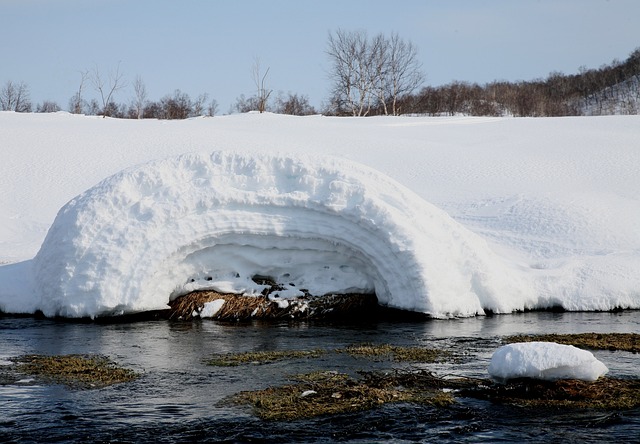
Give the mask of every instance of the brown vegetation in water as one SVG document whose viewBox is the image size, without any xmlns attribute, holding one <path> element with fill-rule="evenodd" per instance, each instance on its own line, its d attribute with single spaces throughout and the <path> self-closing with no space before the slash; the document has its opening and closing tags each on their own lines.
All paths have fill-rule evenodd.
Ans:
<svg viewBox="0 0 640 444">
<path fill-rule="evenodd" d="M 399 402 L 421 403 L 439 407 L 446 407 L 456 402 L 456 398 L 463 397 L 488 400 L 492 402 L 522 407 L 545 408 L 566 408 L 616 410 L 640 407 L 640 380 L 601 378 L 595 382 L 572 380 L 546 381 L 523 379 L 501 384 L 485 379 L 463 378 L 443 378 L 426 370 L 394 369 L 386 372 L 359 372 L 362 377 L 357 379 L 334 371 L 320 371 L 290 377 L 293 383 L 261 390 L 241 392 L 225 402 L 251 406 L 255 414 L 261 418 L 273 420 L 287 420 L 360 411 L 378 407 L 386 403 Z"/>
<path fill-rule="evenodd" d="M 540 341 L 549 342 L 554 342 L 567 345 L 571 345 L 582 348 L 614 351 L 618 350 L 636 353 L 640 350 L 640 334 L 632 333 L 583 333 L 581 334 L 557 334 L 535 335 L 524 335 L 510 336 L 504 339 L 507 343 Z"/>
<path fill-rule="evenodd" d="M 413 402 L 441 406 L 447 406 L 453 403 L 453 397 L 438 388 L 415 390 L 399 386 L 396 378 L 377 378 L 370 374 L 363 379 L 355 379 L 345 374 L 331 371 L 320 371 L 291 377 L 295 383 L 256 391 L 241 392 L 230 399 L 233 403 L 251 405 L 258 416 L 264 419 L 275 420 L 287 420 L 353 412 L 371 409 L 390 402 Z"/>
<path fill-rule="evenodd" d="M 337 353 L 345 353 L 357 358 L 362 358 L 376 360 L 393 360 L 397 362 L 428 363 L 441 362 L 453 359 L 453 354 L 443 350 L 419 347 L 410 347 L 387 344 L 362 344 L 332 350 Z M 205 364 L 216 366 L 235 366 L 245 364 L 265 364 L 288 359 L 317 358 L 329 352 L 329 350 L 316 349 L 312 350 L 257 351 L 221 354 L 217 354 L 206 360 Z"/>
<path fill-rule="evenodd" d="M 432 348 L 399 346 L 387 344 L 362 344 L 360 345 L 353 345 L 336 351 L 350 354 L 351 356 L 375 359 L 380 358 L 384 359 L 388 358 L 398 362 L 415 362 L 430 363 L 443 361 L 452 358 L 452 354 L 446 351 Z"/>
<path fill-rule="evenodd" d="M 352 412 L 374 408 L 389 402 L 411 402 L 424 403 L 439 407 L 449 406 L 461 397 L 489 400 L 493 402 L 521 407 L 542 408 L 567 408 L 616 410 L 640 407 L 640 380 L 632 379 L 601 378 L 594 382 L 574 380 L 545 381 L 530 379 L 514 380 L 504 384 L 481 378 L 441 377 L 423 369 L 408 368 L 396 369 L 384 371 L 360 372 L 360 379 L 332 371 L 321 371 L 291 377 L 292 383 L 262 390 L 242 392 L 229 399 L 233 403 L 252 406 L 256 415 L 264 419 L 286 420 Z M 429 363 L 455 359 L 453 354 L 441 350 L 416 347 L 405 347 L 386 344 L 362 344 L 334 350 L 338 353 L 346 353 L 361 359 Z M 635 336 L 621 335 L 597 335 L 602 348 L 609 349 L 619 340 L 629 341 Z M 572 338 L 589 339 L 592 335 L 566 335 Z M 517 337 L 512 337 L 507 340 L 522 339 Z M 541 340 L 536 336 L 529 340 Z"/>
<path fill-rule="evenodd" d="M 273 351 L 266 351 L 248 352 L 228 354 L 220 354 L 214 355 L 205 361 L 206 365 L 219 366 L 236 366 L 244 364 L 265 364 L 288 359 L 315 358 L 327 353 L 323 350 L 317 349 L 315 350 L 295 350 Z"/>
<path fill-rule="evenodd" d="M 605 377 L 592 382 L 573 380 L 544 381 L 529 379 L 518 380 L 503 384 L 483 384 L 471 389 L 461 391 L 461 395 L 476 398 L 489 400 L 494 402 L 520 406 L 535 407 L 560 407 L 606 409 L 614 410 L 635 408 L 640 406 L 640 380 L 634 379 L 618 379 Z"/>
<path fill-rule="evenodd" d="M 98 388 L 114 384 L 131 381 L 137 378 L 138 374 L 131 370 L 119 367 L 108 358 L 104 356 L 94 355 L 65 355 L 57 356 L 35 355 L 27 355 L 11 359 L 15 364 L 14 372 L 33 376 L 45 382 L 62 384 L 78 388 Z"/>
<path fill-rule="evenodd" d="M 345 318 L 354 314 L 362 314 L 376 309 L 378 301 L 374 294 L 333 294 L 321 296 L 304 296 L 293 299 L 283 299 L 271 298 L 267 295 L 249 295 L 225 294 L 212 291 L 197 291 L 177 298 L 170 302 L 171 311 L 170 318 L 175 319 L 189 320 L 200 316 L 206 303 L 218 300 L 224 300 L 222 307 L 213 315 L 212 319 L 228 321 L 243 321 L 255 319 L 326 319 Z"/>
</svg>

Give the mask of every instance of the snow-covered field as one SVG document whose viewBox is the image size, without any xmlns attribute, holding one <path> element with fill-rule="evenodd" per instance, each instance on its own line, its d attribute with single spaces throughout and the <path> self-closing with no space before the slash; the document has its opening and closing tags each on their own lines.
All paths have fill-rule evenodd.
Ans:
<svg viewBox="0 0 640 444">
<path fill-rule="evenodd" d="M 283 291 L 282 298 L 303 288 L 322 291 L 375 290 L 383 303 L 439 316 L 472 315 L 487 310 L 502 312 L 559 305 L 570 310 L 605 310 L 640 306 L 640 116 L 527 119 L 523 118 L 337 118 L 248 114 L 178 121 L 132 121 L 58 114 L 20 114 L 1 112 L 0 127 L 0 264 L 0 310 L 27 313 L 41 308 L 46 314 L 89 315 L 163 308 L 171 296 L 202 286 L 259 292 L 249 276 L 260 271 L 296 285 Z M 127 169 L 76 200 L 62 212 L 40 253 L 36 256 L 59 210 L 70 200 L 123 169 Z"/>
</svg>

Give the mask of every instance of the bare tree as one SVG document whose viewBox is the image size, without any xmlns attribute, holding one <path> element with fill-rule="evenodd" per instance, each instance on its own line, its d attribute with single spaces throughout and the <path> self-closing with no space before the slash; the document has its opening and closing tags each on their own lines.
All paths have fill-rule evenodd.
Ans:
<svg viewBox="0 0 640 444">
<path fill-rule="evenodd" d="M 332 99 L 338 113 L 345 111 L 355 116 L 367 115 L 370 110 L 371 100 L 371 92 L 373 85 L 372 69 L 373 61 L 373 52 L 369 50 L 367 34 L 363 31 L 347 32 L 339 29 L 334 35 L 330 34 L 327 53 L 333 64 L 333 69 L 331 73 L 334 83 Z"/>
<path fill-rule="evenodd" d="M 146 118 L 151 118 L 160 119 L 164 118 L 161 104 L 159 102 L 151 101 L 145 105 L 143 113 Z"/>
<path fill-rule="evenodd" d="M 421 85 L 424 80 L 421 64 L 418 59 L 416 47 L 410 42 L 406 42 L 399 37 L 397 33 L 392 33 L 391 37 L 388 42 L 388 68 L 386 72 L 386 76 L 389 87 L 389 93 L 393 115 L 399 115 L 398 101 L 402 96 L 410 94 Z"/>
<path fill-rule="evenodd" d="M 347 32 L 340 29 L 333 35 L 329 33 L 329 45 L 327 53 L 333 65 L 331 76 L 334 82 L 332 97 L 338 113 L 346 112 L 354 116 L 365 116 L 369 114 L 375 102 L 379 103 L 386 112 L 387 82 L 386 78 L 388 69 L 388 44 L 384 36 L 380 34 L 370 40 L 364 31 Z"/>
<path fill-rule="evenodd" d="M 272 91 L 266 87 L 266 79 L 269 72 L 269 68 L 267 68 L 263 75 L 262 73 L 260 65 L 260 60 L 256 58 L 253 65 L 252 70 L 252 77 L 257 90 L 256 99 L 257 97 L 257 110 L 261 113 L 266 112 L 269 97 Z"/>
<path fill-rule="evenodd" d="M 40 103 L 36 108 L 36 112 L 39 113 L 51 113 L 60 111 L 61 109 L 56 102 L 52 101 L 44 100 L 41 105 Z"/>
<path fill-rule="evenodd" d="M 10 80 L 8 80 L 0 91 L 0 110 L 6 111 L 25 112 L 31 112 L 32 106 L 29 95 L 29 91 L 27 85 L 23 82 L 16 84 Z"/>
<path fill-rule="evenodd" d="M 205 111 L 205 102 L 207 101 L 208 95 L 207 93 L 201 93 L 195 100 L 192 105 L 192 116 L 197 117 L 204 115 Z"/>
<path fill-rule="evenodd" d="M 236 102 L 230 108 L 230 114 L 235 112 L 240 113 L 245 113 L 258 110 L 260 106 L 259 100 L 257 96 L 246 97 L 242 94 L 236 98 Z"/>
<path fill-rule="evenodd" d="M 387 103 L 391 95 L 391 77 L 390 79 L 391 70 L 389 65 L 391 60 L 390 44 L 382 34 L 379 34 L 372 40 L 370 49 L 371 53 L 371 73 L 370 73 L 372 88 L 372 92 L 376 97 L 379 105 L 385 115 L 389 114 Z"/>
<path fill-rule="evenodd" d="M 217 115 L 218 111 L 218 102 L 214 99 L 212 99 L 209 104 L 207 108 L 207 115 L 211 117 Z"/>
<path fill-rule="evenodd" d="M 89 115 L 99 115 L 101 112 L 101 108 L 97 100 L 95 98 L 88 102 L 87 105 L 86 114 Z"/>
<path fill-rule="evenodd" d="M 402 39 L 394 32 L 389 39 L 380 33 L 370 40 L 364 31 L 348 32 L 339 29 L 334 35 L 330 33 L 327 53 L 333 65 L 331 76 L 334 83 L 332 99 L 338 113 L 347 112 L 354 116 L 367 116 L 376 102 L 383 114 L 399 114 L 398 102 L 401 97 L 412 93 L 422 82 L 424 78 L 417 56 L 417 50 L 413 44 Z"/>
<path fill-rule="evenodd" d="M 353 38 L 345 32 L 339 29 L 335 35 L 329 33 L 328 48 L 326 52 L 332 63 L 332 70 L 330 74 L 334 84 L 331 95 L 331 102 L 336 114 L 340 114 L 345 111 L 350 112 L 356 115 L 355 101 L 353 97 L 353 92 L 355 89 L 356 54 L 353 42 Z"/>
<path fill-rule="evenodd" d="M 193 105 L 189 95 L 178 89 L 174 91 L 173 95 L 169 95 L 162 97 L 159 104 L 161 111 L 159 118 L 164 119 L 185 119 L 192 115 L 193 111 Z"/>
<path fill-rule="evenodd" d="M 134 108 L 137 119 L 142 119 L 144 116 L 144 110 L 147 100 L 147 94 L 146 87 L 140 75 L 137 75 L 134 81 L 133 85 L 135 97 L 134 98 Z"/>
<path fill-rule="evenodd" d="M 99 92 L 102 104 L 102 114 L 105 118 L 108 114 L 108 107 L 115 93 L 126 86 L 123 81 L 123 75 L 120 71 L 120 62 L 118 64 L 115 71 L 109 73 L 108 79 L 105 79 L 101 74 L 97 66 L 95 67 L 91 77 L 91 80 L 95 89 Z"/>
<path fill-rule="evenodd" d="M 281 94 L 280 93 L 276 99 L 275 112 L 279 114 L 285 114 L 302 116 L 307 115 L 311 115 L 316 113 L 315 109 L 309 103 L 308 96 L 288 93 L 286 97 Z"/>
<path fill-rule="evenodd" d="M 81 78 L 78 90 L 71 98 L 69 101 L 69 111 L 74 114 L 82 114 L 85 103 L 83 97 L 83 91 L 85 83 L 89 77 L 89 71 L 80 71 Z"/>
</svg>

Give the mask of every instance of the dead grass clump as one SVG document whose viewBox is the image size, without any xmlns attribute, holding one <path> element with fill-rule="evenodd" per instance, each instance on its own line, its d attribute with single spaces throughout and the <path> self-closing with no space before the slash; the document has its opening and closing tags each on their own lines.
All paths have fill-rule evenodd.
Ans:
<svg viewBox="0 0 640 444">
<path fill-rule="evenodd" d="M 206 303 L 218 300 L 224 300 L 225 302 L 215 315 L 214 319 L 246 319 L 251 318 L 252 313 L 264 312 L 268 307 L 267 300 L 265 297 L 253 296 L 242 296 L 234 294 L 224 294 L 212 291 L 198 291 L 177 298 L 169 303 L 171 310 L 170 319 L 177 319 L 190 320 L 195 317 L 199 317 Z"/>
<path fill-rule="evenodd" d="M 539 341 L 552 342 L 584 348 L 592 349 L 609 350 L 613 351 L 618 350 L 636 353 L 640 350 L 640 334 L 632 333 L 585 333 L 581 334 L 557 334 L 535 335 L 525 335 L 511 336 L 504 339 L 507 343 Z"/>
<path fill-rule="evenodd" d="M 254 319 L 326 319 L 343 318 L 355 314 L 360 314 L 375 310 L 378 302 L 375 294 L 332 294 L 321 296 L 315 296 L 307 295 L 291 299 L 282 299 L 265 295 L 250 295 L 224 294 L 213 291 L 197 291 L 177 298 L 170 302 L 170 318 L 188 320 L 201 316 L 206 303 L 221 300 L 225 301 L 218 311 L 210 317 L 214 319 L 226 321 L 244 321 Z"/>
<path fill-rule="evenodd" d="M 68 355 L 56 356 L 34 355 L 26 355 L 12 359 L 17 372 L 33 376 L 47 382 L 64 384 L 68 386 L 80 388 L 99 388 L 114 384 L 130 381 L 137 378 L 138 374 L 131 370 L 119 367 L 105 356 L 93 355 Z"/>
<path fill-rule="evenodd" d="M 258 416 L 264 419 L 287 420 L 367 410 L 391 402 L 404 402 L 421 403 L 444 408 L 455 402 L 454 396 L 488 400 L 492 402 L 524 407 L 543 408 L 567 408 L 616 410 L 640 407 L 640 380 L 601 378 L 594 382 L 575 380 L 544 381 L 529 379 L 514 380 L 506 384 L 499 384 L 487 379 L 460 378 L 443 378 L 425 370 L 401 370 L 395 369 L 384 372 L 359 372 L 360 378 L 356 379 L 341 373 L 330 371 L 322 371 L 292 376 L 293 383 L 256 391 L 241 392 L 228 400 L 233 403 L 251 405 Z"/>
<path fill-rule="evenodd" d="M 416 347 L 405 347 L 386 344 L 363 344 L 335 350 L 338 353 L 347 353 L 358 358 L 377 359 L 386 359 L 401 362 L 430 363 L 440 362 L 452 356 L 449 352 L 441 350 Z M 305 359 L 316 358 L 328 352 L 326 350 L 315 349 L 313 350 L 295 350 L 261 351 L 223 354 L 216 354 L 205 361 L 208 365 L 219 366 L 236 366 L 246 364 L 266 364 L 280 360 L 295 359 Z"/>
<path fill-rule="evenodd" d="M 384 372 L 368 372 L 362 371 L 358 373 L 363 377 L 365 383 L 372 386 L 399 386 L 416 391 L 427 391 L 437 389 L 455 390 L 475 387 L 485 382 L 486 380 L 461 377 L 451 378 L 443 378 L 427 370 L 405 370 L 394 369 Z"/>
<path fill-rule="evenodd" d="M 354 357 L 358 357 L 376 359 L 391 359 L 397 362 L 416 362 L 429 363 L 440 362 L 452 357 L 451 353 L 446 351 L 419 347 L 408 347 L 385 344 L 361 344 L 347 347 L 336 351 L 347 353 Z"/>
<path fill-rule="evenodd" d="M 519 380 L 504 384 L 484 384 L 461 392 L 462 395 L 480 399 L 485 399 L 500 403 L 522 406 L 539 407 L 562 407 L 608 409 L 628 409 L 640 406 L 640 380 L 618 379 L 603 377 L 594 382 L 574 380 L 543 381 L 528 379 Z"/>
<path fill-rule="evenodd" d="M 214 366 L 236 366 L 244 364 L 265 364 L 281 360 L 291 359 L 314 358 L 318 357 L 326 352 L 317 348 L 316 350 L 295 350 L 273 351 L 266 351 L 250 352 L 227 354 L 221 354 L 215 355 L 205 361 L 206 364 Z"/>
<path fill-rule="evenodd" d="M 357 380 L 347 375 L 335 372 L 315 372 L 292 377 L 297 383 L 256 391 L 242 392 L 231 398 L 232 403 L 251 405 L 258 416 L 264 419 L 275 420 L 288 420 L 368 410 L 390 402 L 417 402 L 434 405 L 443 406 L 453 404 L 453 396 L 438 389 L 417 391 L 401 387 L 392 379 L 381 379 L 372 384 L 373 374 L 369 375 L 368 380 Z"/>
</svg>

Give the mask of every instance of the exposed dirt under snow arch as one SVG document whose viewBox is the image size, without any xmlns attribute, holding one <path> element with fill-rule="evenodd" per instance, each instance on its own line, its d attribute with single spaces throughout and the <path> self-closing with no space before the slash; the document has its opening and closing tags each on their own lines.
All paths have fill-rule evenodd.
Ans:
<svg viewBox="0 0 640 444">
<path fill-rule="evenodd" d="M 60 210 L 34 262 L 35 281 L 41 296 L 44 315 L 95 316 L 166 308 L 170 299 L 200 288 L 239 293 L 260 293 L 262 287 L 251 279 L 256 274 L 271 276 L 286 286 L 279 297 L 298 296 L 303 289 L 311 294 L 375 292 L 381 304 L 440 317 L 476 315 L 486 309 L 503 313 L 527 307 L 531 302 L 530 287 L 520 273 L 497 257 L 483 240 L 454 221 L 447 214 L 388 177 L 370 168 L 337 158 L 222 152 L 191 154 L 144 164 L 115 174 L 71 201 Z"/>
</svg>

